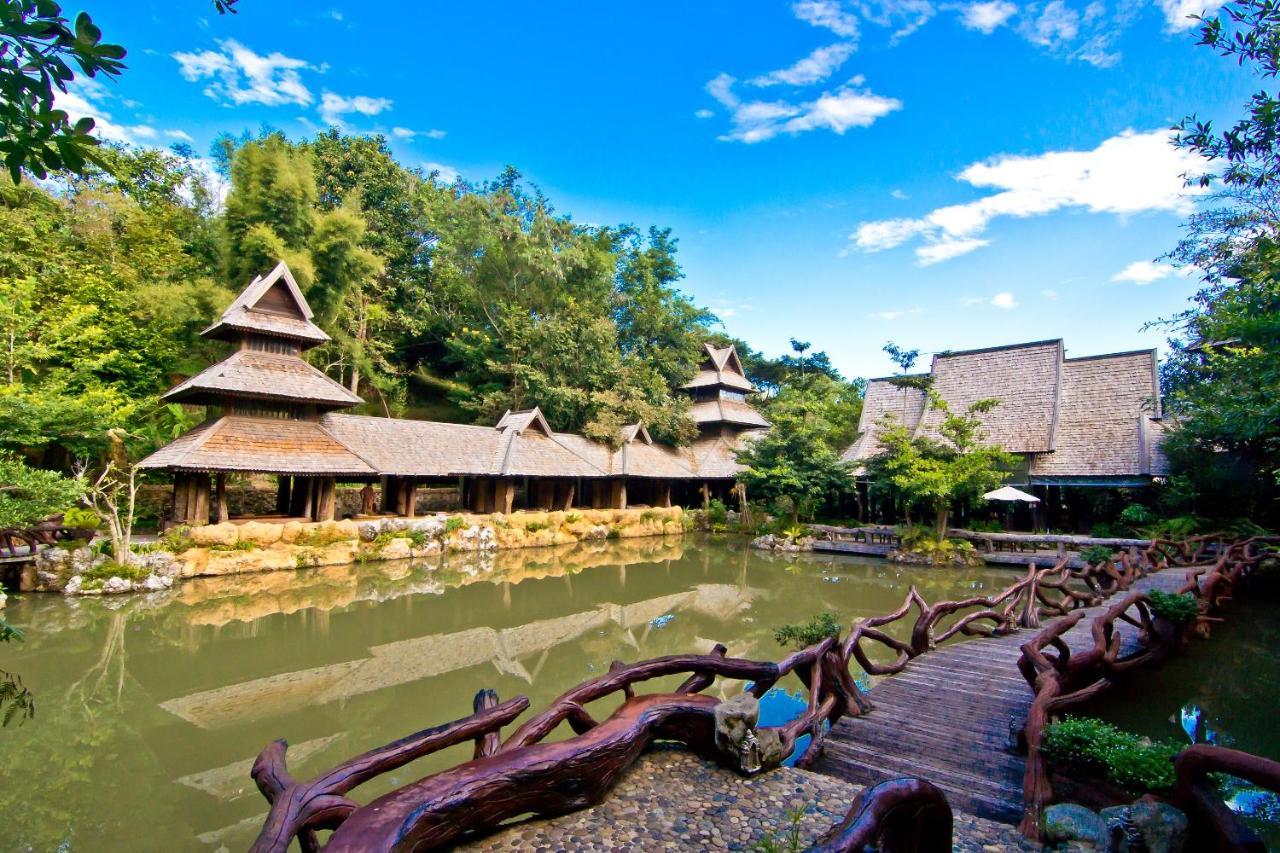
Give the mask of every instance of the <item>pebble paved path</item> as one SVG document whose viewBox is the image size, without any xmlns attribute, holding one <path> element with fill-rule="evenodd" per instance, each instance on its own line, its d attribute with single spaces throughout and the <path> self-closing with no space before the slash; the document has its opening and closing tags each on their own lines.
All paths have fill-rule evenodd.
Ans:
<svg viewBox="0 0 1280 853">
<path fill-rule="evenodd" d="M 601 805 L 562 817 L 516 825 L 460 848 L 473 853 L 505 851 L 556 851 L 757 850 L 770 839 L 779 851 L 787 851 L 791 823 L 787 814 L 804 808 L 799 827 L 801 850 L 842 819 L 861 787 L 835 778 L 785 767 L 748 780 L 680 749 L 658 747 L 631 767 Z M 1039 846 L 1020 838 L 1014 827 L 956 813 L 954 850 L 960 853 L 1040 850 Z"/>
</svg>

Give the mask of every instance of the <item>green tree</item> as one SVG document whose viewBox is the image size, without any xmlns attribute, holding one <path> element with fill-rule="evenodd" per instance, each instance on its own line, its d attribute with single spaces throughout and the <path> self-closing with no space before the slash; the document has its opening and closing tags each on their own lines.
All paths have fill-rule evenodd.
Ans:
<svg viewBox="0 0 1280 853">
<path fill-rule="evenodd" d="M 887 415 L 879 425 L 878 437 L 882 450 L 872 461 L 868 473 L 870 478 L 887 480 L 909 500 L 926 504 L 934 514 L 936 535 L 940 539 L 945 537 L 950 512 L 954 501 L 975 498 L 1003 482 L 1016 462 L 1016 457 L 999 447 L 985 443 L 980 416 L 999 404 L 996 399 L 983 399 L 972 404 L 961 414 L 952 413 L 943 398 L 929 390 L 929 405 L 943 414 L 936 438 L 926 435 L 915 435 L 892 415 Z"/>
<path fill-rule="evenodd" d="M 31 468 L 19 458 L 9 453 L 0 453 L 0 528 L 12 527 L 21 528 L 28 527 L 48 517 L 72 508 L 84 493 L 84 481 L 67 477 L 57 472 Z"/>
<path fill-rule="evenodd" d="M 1280 317 L 1280 216 L 1277 206 L 1280 171 L 1280 99 L 1263 88 L 1252 97 L 1242 117 L 1222 130 L 1192 114 L 1178 124 L 1176 145 L 1204 157 L 1205 169 L 1189 181 L 1210 189 L 1209 201 L 1188 219 L 1184 236 L 1167 260 L 1199 271 L 1203 282 L 1187 310 L 1161 323 L 1171 330 L 1171 352 L 1162 369 L 1164 407 L 1172 427 L 1165 446 L 1171 465 L 1171 480 L 1162 497 L 1166 511 L 1218 517 L 1246 514 L 1271 523 L 1280 518 Z M 1280 58 L 1280 8 L 1267 0 L 1236 0 L 1202 23 L 1198 42 L 1237 62 L 1264 81 L 1274 80 Z"/>
<path fill-rule="evenodd" d="M 840 439 L 835 433 L 844 426 L 829 418 L 820 406 L 814 405 L 816 393 L 797 391 L 781 393 L 766 410 L 773 427 L 767 432 L 747 442 L 737 456 L 738 462 L 747 468 L 739 475 L 750 496 L 765 499 L 779 512 L 788 512 L 795 523 L 801 518 L 810 518 L 824 506 L 852 490 L 853 482 L 849 465 L 840 459 Z"/>
</svg>

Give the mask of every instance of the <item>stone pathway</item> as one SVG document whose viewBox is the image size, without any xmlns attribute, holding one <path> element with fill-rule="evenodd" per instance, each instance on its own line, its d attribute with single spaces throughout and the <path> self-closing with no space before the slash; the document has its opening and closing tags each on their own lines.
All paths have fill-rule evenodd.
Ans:
<svg viewBox="0 0 1280 853">
<path fill-rule="evenodd" d="M 785 767 L 748 780 L 678 748 L 658 748 L 643 757 L 625 773 L 603 804 L 555 819 L 519 824 L 459 848 L 473 853 L 505 851 L 630 851 L 671 850 L 802 850 L 844 817 L 860 787 L 831 777 Z M 956 813 L 954 850 L 964 853 L 1040 850 L 1039 846 L 1020 838 L 1014 827 Z M 805 811 L 798 825 L 800 846 L 790 846 L 792 824 L 789 814 L 801 809 Z"/>
</svg>

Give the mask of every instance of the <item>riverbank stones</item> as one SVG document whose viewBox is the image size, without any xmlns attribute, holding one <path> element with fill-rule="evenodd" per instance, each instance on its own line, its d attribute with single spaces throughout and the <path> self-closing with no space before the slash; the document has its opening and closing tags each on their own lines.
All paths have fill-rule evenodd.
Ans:
<svg viewBox="0 0 1280 853">
<path fill-rule="evenodd" d="M 676 747 L 659 746 L 635 762 L 600 805 L 557 818 L 517 824 L 458 848 L 473 853 L 505 851 L 612 851 L 691 850 L 751 851 L 771 842 L 779 849 L 790 849 L 791 834 L 797 834 L 802 850 L 842 820 L 861 787 L 848 782 L 792 768 L 780 768 L 748 779 Z M 1041 848 L 1017 835 L 1016 828 L 956 813 L 954 850 L 958 853 L 993 853 L 997 851 L 1033 851 Z"/>
</svg>

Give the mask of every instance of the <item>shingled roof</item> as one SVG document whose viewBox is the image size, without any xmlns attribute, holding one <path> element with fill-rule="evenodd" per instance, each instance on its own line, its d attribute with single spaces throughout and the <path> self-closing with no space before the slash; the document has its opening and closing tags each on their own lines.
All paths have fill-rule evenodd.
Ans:
<svg viewBox="0 0 1280 853">
<path fill-rule="evenodd" d="M 688 390 L 717 386 L 747 393 L 753 392 L 757 389 L 746 377 L 739 357 L 734 346 L 716 347 L 707 342 L 704 346 L 704 359 L 696 376 L 681 387 Z"/>
<path fill-rule="evenodd" d="M 1065 359 L 1061 339 L 937 355 L 930 373 L 909 379 L 931 378 L 931 388 L 957 413 L 979 399 L 994 398 L 1001 403 L 981 418 L 987 440 L 1008 450 L 1030 456 L 1030 479 L 1069 481 L 1074 478 L 1148 477 L 1165 473 L 1168 466 L 1159 448 L 1163 429 L 1159 421 L 1159 391 L 1155 351 L 1150 350 Z M 900 387 L 902 376 L 870 380 L 865 396 L 858 437 L 841 458 L 851 462 L 865 461 L 880 452 L 875 425 L 886 415 L 891 415 L 918 435 L 936 435 L 943 413 L 929 404 L 925 393 L 913 387 Z"/>
<path fill-rule="evenodd" d="M 717 399 L 694 402 L 690 408 L 690 415 L 698 425 L 713 423 L 725 423 L 749 427 L 765 428 L 769 426 L 769 422 L 749 404 L 740 401 Z"/>
<path fill-rule="evenodd" d="M 231 356 L 184 381 L 163 395 L 162 399 L 197 405 L 222 403 L 229 396 L 268 400 L 315 403 L 322 406 L 347 407 L 363 402 L 360 398 L 297 356 L 242 349 L 234 352 Z"/>
<path fill-rule="evenodd" d="M 202 332 L 205 337 L 221 339 L 235 339 L 247 332 L 294 340 L 304 348 L 327 342 L 331 338 L 312 322 L 313 313 L 286 264 L 282 261 L 265 277 L 256 277 L 239 295 L 224 312 L 218 321 Z"/>
<path fill-rule="evenodd" d="M 231 471 L 235 472 L 327 476 L 367 476 L 377 473 L 374 467 L 327 431 L 319 422 L 236 416 L 225 416 L 204 423 L 142 460 L 138 466 L 147 469 L 166 469 L 182 471 Z"/>
</svg>

